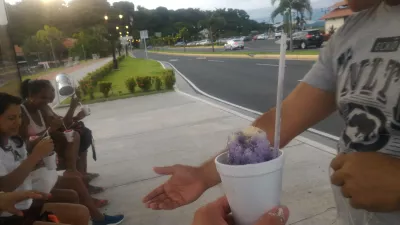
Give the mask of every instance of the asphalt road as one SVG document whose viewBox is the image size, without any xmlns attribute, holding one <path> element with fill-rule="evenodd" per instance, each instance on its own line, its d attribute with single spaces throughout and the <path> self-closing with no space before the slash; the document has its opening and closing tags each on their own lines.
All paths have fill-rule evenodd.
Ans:
<svg viewBox="0 0 400 225">
<path fill-rule="evenodd" d="M 278 60 L 252 59 L 206 58 L 186 56 L 172 56 L 155 54 L 149 53 L 149 57 L 156 60 L 169 62 L 173 65 L 200 89 L 205 92 L 211 95 L 229 102 L 260 112 L 264 112 L 275 106 L 276 101 L 278 66 Z M 313 62 L 305 61 L 287 61 L 284 90 L 284 95 L 287 96 L 296 86 L 312 66 Z M 315 129 L 338 137 L 345 124 L 336 113 L 313 127 Z M 135 57 L 145 57 L 144 52 L 136 51 Z"/>
<path fill-rule="evenodd" d="M 242 50 L 234 50 L 237 51 L 244 51 L 249 52 L 247 51 L 262 52 L 279 52 L 280 50 L 280 45 L 276 43 L 276 40 L 259 40 L 255 41 L 251 41 L 245 42 L 245 48 Z M 204 48 L 198 47 L 188 47 L 187 46 L 186 51 L 195 52 L 210 52 L 212 51 L 211 47 L 202 47 Z M 164 48 L 170 50 L 168 51 L 184 52 L 184 48 L 182 47 L 173 47 L 171 48 Z M 218 52 L 225 51 L 224 48 L 215 48 L 215 51 Z M 311 48 L 311 50 L 315 50 L 315 48 Z"/>
</svg>

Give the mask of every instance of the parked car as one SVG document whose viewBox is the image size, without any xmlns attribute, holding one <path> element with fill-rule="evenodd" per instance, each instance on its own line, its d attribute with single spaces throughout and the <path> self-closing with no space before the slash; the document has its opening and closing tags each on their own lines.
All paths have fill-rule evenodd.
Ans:
<svg viewBox="0 0 400 225">
<path fill-rule="evenodd" d="M 264 40 L 268 39 L 268 35 L 266 34 L 260 34 L 259 36 L 258 34 L 257 40 Z"/>
<path fill-rule="evenodd" d="M 306 49 L 311 46 L 316 46 L 314 47 L 320 48 L 322 45 L 324 41 L 324 36 L 322 35 L 320 30 L 316 29 L 312 30 L 306 30 L 298 32 L 293 33 L 293 47 L 295 48 Z M 287 43 L 288 49 L 290 48 L 290 41 L 289 39 Z"/>
<path fill-rule="evenodd" d="M 184 46 L 187 44 L 184 42 L 178 42 L 174 45 L 178 47 L 180 46 Z"/>
<path fill-rule="evenodd" d="M 280 31 L 275 32 L 275 36 L 274 34 L 276 40 L 281 38 L 282 34 L 282 32 Z"/>
<path fill-rule="evenodd" d="M 197 43 L 196 45 L 201 46 L 208 45 L 212 44 L 210 40 L 206 39 L 207 40 L 202 40 Z"/>
<path fill-rule="evenodd" d="M 259 35 L 254 35 L 252 39 L 253 41 L 257 40 L 257 39 Z"/>
<path fill-rule="evenodd" d="M 252 38 L 249 36 L 243 36 L 239 38 L 241 39 L 239 40 L 246 41 L 251 41 Z"/>
<path fill-rule="evenodd" d="M 228 40 L 226 44 L 224 45 L 224 49 L 227 50 L 233 50 L 240 49 L 244 49 L 244 41 L 243 41 L 239 39 L 230 39 L 232 40 Z"/>
<path fill-rule="evenodd" d="M 226 44 L 228 40 L 226 38 L 222 38 L 217 40 L 216 39 L 216 43 L 221 44 Z"/>
<path fill-rule="evenodd" d="M 190 42 L 186 44 L 188 45 L 186 46 L 196 46 L 197 42 Z"/>
</svg>

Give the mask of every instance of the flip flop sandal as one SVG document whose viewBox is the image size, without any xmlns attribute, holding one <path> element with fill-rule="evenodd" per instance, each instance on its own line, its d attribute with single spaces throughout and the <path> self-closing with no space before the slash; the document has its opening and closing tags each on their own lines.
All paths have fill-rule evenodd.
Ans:
<svg viewBox="0 0 400 225">
<path fill-rule="evenodd" d="M 97 208 L 102 208 L 108 205 L 109 203 L 109 201 L 108 200 L 98 199 L 93 198 L 94 203 Z"/>
<path fill-rule="evenodd" d="M 104 188 L 90 185 L 89 184 L 88 189 L 89 193 L 92 195 L 101 193 L 105 191 L 105 190 Z"/>
</svg>

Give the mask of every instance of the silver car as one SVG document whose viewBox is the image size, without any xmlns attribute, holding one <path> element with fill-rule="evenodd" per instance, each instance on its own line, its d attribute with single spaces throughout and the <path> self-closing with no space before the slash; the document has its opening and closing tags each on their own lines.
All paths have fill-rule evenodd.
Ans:
<svg viewBox="0 0 400 225">
<path fill-rule="evenodd" d="M 244 49 L 244 41 L 243 41 L 239 39 L 230 39 L 232 40 L 228 40 L 226 44 L 224 45 L 224 49 L 227 50 L 233 50 L 240 49 Z"/>
</svg>

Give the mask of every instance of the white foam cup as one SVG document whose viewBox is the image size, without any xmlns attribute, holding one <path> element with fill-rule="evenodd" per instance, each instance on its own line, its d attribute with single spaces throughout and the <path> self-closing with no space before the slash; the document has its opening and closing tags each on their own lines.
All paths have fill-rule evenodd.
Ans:
<svg viewBox="0 0 400 225">
<path fill-rule="evenodd" d="M 73 134 L 74 136 L 74 131 L 72 130 L 67 130 L 63 132 L 65 133 L 64 134 L 65 136 L 67 141 L 69 142 L 73 142 L 74 139 Z"/>
<path fill-rule="evenodd" d="M 82 108 L 83 113 L 84 111 L 85 116 L 89 116 L 91 113 L 90 107 L 87 105 L 83 105 L 81 106 Z"/>
<path fill-rule="evenodd" d="M 55 152 L 52 152 L 50 155 L 44 158 L 43 157 L 43 161 L 45 165 L 48 170 L 53 170 L 57 169 L 56 154 Z"/>
<path fill-rule="evenodd" d="M 219 155 L 215 160 L 216 166 L 221 178 L 223 188 L 228 200 L 235 221 L 235 225 L 254 225 L 259 218 L 267 212 L 275 207 L 280 205 L 280 201 L 282 185 L 282 176 L 284 161 L 284 154 L 281 150 L 279 153 L 279 157 L 273 160 L 257 164 L 239 165 L 231 165 L 227 164 L 228 158 L 228 153 L 226 152 Z"/>
</svg>

